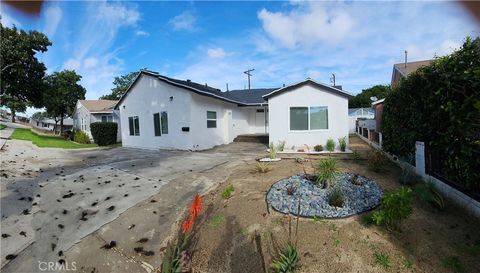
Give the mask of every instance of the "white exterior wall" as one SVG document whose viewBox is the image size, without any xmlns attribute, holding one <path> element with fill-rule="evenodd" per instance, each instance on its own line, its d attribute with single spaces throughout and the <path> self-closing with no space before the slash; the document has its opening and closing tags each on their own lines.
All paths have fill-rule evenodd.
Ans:
<svg viewBox="0 0 480 273">
<path fill-rule="evenodd" d="M 305 85 L 294 90 L 287 91 L 272 97 L 268 99 L 269 107 L 269 141 L 276 144 L 280 141 L 286 141 L 286 147 L 309 145 L 309 147 L 319 144 L 325 147 L 328 139 L 332 138 L 335 142 L 338 149 L 338 138 L 346 137 L 347 145 L 348 145 L 349 124 L 348 121 L 348 99 L 344 96 L 338 95 L 326 90 L 319 89 L 310 85 Z M 299 131 L 290 131 L 289 107 L 308 107 L 311 106 L 328 106 L 328 130 Z"/>
<path fill-rule="evenodd" d="M 122 140 L 122 145 L 126 147 L 134 147 L 152 149 L 191 149 L 192 145 L 191 137 L 192 135 L 192 127 L 189 132 L 183 132 L 181 127 L 187 127 L 191 126 L 191 117 L 190 113 L 191 99 L 191 92 L 168 84 L 153 77 L 146 75 L 142 75 L 119 106 L 121 124 Z M 163 134 L 160 136 L 155 136 L 154 131 L 153 114 L 166 111 L 168 115 L 168 134 Z M 129 116 L 139 116 L 140 136 L 129 136 Z M 174 98 L 170 102 L 170 97 Z"/>
</svg>

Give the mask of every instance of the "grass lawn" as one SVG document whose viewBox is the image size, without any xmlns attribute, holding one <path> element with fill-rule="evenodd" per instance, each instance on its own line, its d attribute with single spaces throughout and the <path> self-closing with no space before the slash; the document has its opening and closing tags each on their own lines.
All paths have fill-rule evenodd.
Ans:
<svg viewBox="0 0 480 273">
<path fill-rule="evenodd" d="M 3 124 L 0 124 L 0 130 L 2 130 L 6 128 L 7 126 Z"/>
<path fill-rule="evenodd" d="M 63 138 L 55 136 L 48 136 L 40 135 L 34 132 L 29 129 L 16 128 L 12 134 L 11 139 L 23 140 L 32 141 L 32 143 L 39 147 L 61 148 L 68 149 L 87 148 L 96 147 L 99 145 L 93 144 L 81 144 L 70 141 L 64 140 Z"/>
</svg>

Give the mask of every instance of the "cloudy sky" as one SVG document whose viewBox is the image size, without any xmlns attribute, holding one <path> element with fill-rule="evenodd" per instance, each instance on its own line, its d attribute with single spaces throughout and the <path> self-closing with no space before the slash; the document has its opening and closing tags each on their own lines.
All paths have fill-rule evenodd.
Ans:
<svg viewBox="0 0 480 273">
<path fill-rule="evenodd" d="M 46 64 L 49 73 L 64 69 L 74 69 L 83 77 L 82 83 L 87 90 L 87 99 L 96 99 L 103 94 L 109 93 L 113 77 L 142 68 L 147 68 L 168 76 L 205 83 L 223 90 L 228 82 L 230 89 L 243 89 L 246 85 L 246 78 L 243 71 L 254 67 L 252 82 L 253 87 L 272 87 L 299 81 L 309 77 L 328 84 L 334 72 L 338 83 L 354 94 L 371 85 L 390 83 L 393 63 L 403 62 L 404 50 L 408 51 L 409 61 L 426 59 L 446 54 L 459 47 L 466 36 L 480 36 L 480 27 L 461 6 L 451 2 L 279 2 L 161 2 L 155 1 L 133 2 L 115 2 L 89 1 L 85 2 L 46 2 L 39 18 L 28 18 L 2 5 L 2 23 L 27 30 L 32 29 L 44 32 L 53 43 L 47 52 L 38 56 Z"/>
</svg>

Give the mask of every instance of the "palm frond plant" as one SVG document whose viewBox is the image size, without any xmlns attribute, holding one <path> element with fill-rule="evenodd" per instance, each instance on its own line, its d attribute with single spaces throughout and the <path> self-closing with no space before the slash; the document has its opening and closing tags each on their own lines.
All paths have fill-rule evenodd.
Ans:
<svg viewBox="0 0 480 273">
<path fill-rule="evenodd" d="M 317 184 L 326 187 L 334 186 L 336 183 L 339 174 L 338 169 L 336 165 L 337 161 L 333 158 L 330 158 L 326 159 L 322 159 L 318 162 L 316 167 L 317 175 Z"/>
<path fill-rule="evenodd" d="M 278 257 L 274 259 L 271 266 L 272 266 L 273 272 L 278 273 L 294 273 L 299 259 L 298 257 L 298 253 L 296 248 L 293 244 L 289 242 L 285 246 L 278 254 Z"/>
</svg>

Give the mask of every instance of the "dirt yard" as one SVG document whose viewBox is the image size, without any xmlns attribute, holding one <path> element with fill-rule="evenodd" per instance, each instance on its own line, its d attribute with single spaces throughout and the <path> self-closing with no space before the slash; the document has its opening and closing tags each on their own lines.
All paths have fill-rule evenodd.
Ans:
<svg viewBox="0 0 480 273">
<path fill-rule="evenodd" d="M 430 205 L 414 198 L 412 215 L 401 224 L 401 231 L 388 231 L 383 228 L 366 224 L 359 215 L 343 219 L 330 220 L 316 219 L 300 219 L 298 229 L 298 238 L 294 237 L 296 220 L 292 218 L 292 241 L 298 240 L 299 263 L 298 272 L 478 272 L 480 265 L 480 233 L 478 232 L 479 220 L 471 217 L 451 202 L 446 199 L 446 211 L 438 211 Z M 265 195 L 273 183 L 283 178 L 302 172 L 302 166 L 292 158 L 271 164 L 272 170 L 265 174 L 254 173 L 255 162 L 253 160 L 234 169 L 228 180 L 204 197 L 204 211 L 194 232 L 194 239 L 192 263 L 194 272 L 265 272 L 270 270 L 270 264 L 278 246 L 284 244 L 288 238 L 289 217 L 267 209 Z M 351 137 L 351 149 L 359 152 L 363 159 L 355 161 L 351 155 L 338 156 L 340 171 L 353 172 L 374 179 L 386 191 L 399 187 L 398 179 L 401 169 L 391 162 L 383 172 L 377 173 L 372 171 L 367 167 L 366 154 L 370 148 L 357 137 Z M 234 188 L 233 194 L 228 200 L 221 197 L 224 189 L 230 183 Z M 309 160 L 318 160 L 318 156 L 310 156 Z M 380 256 L 387 261 L 382 264 Z"/>
</svg>

